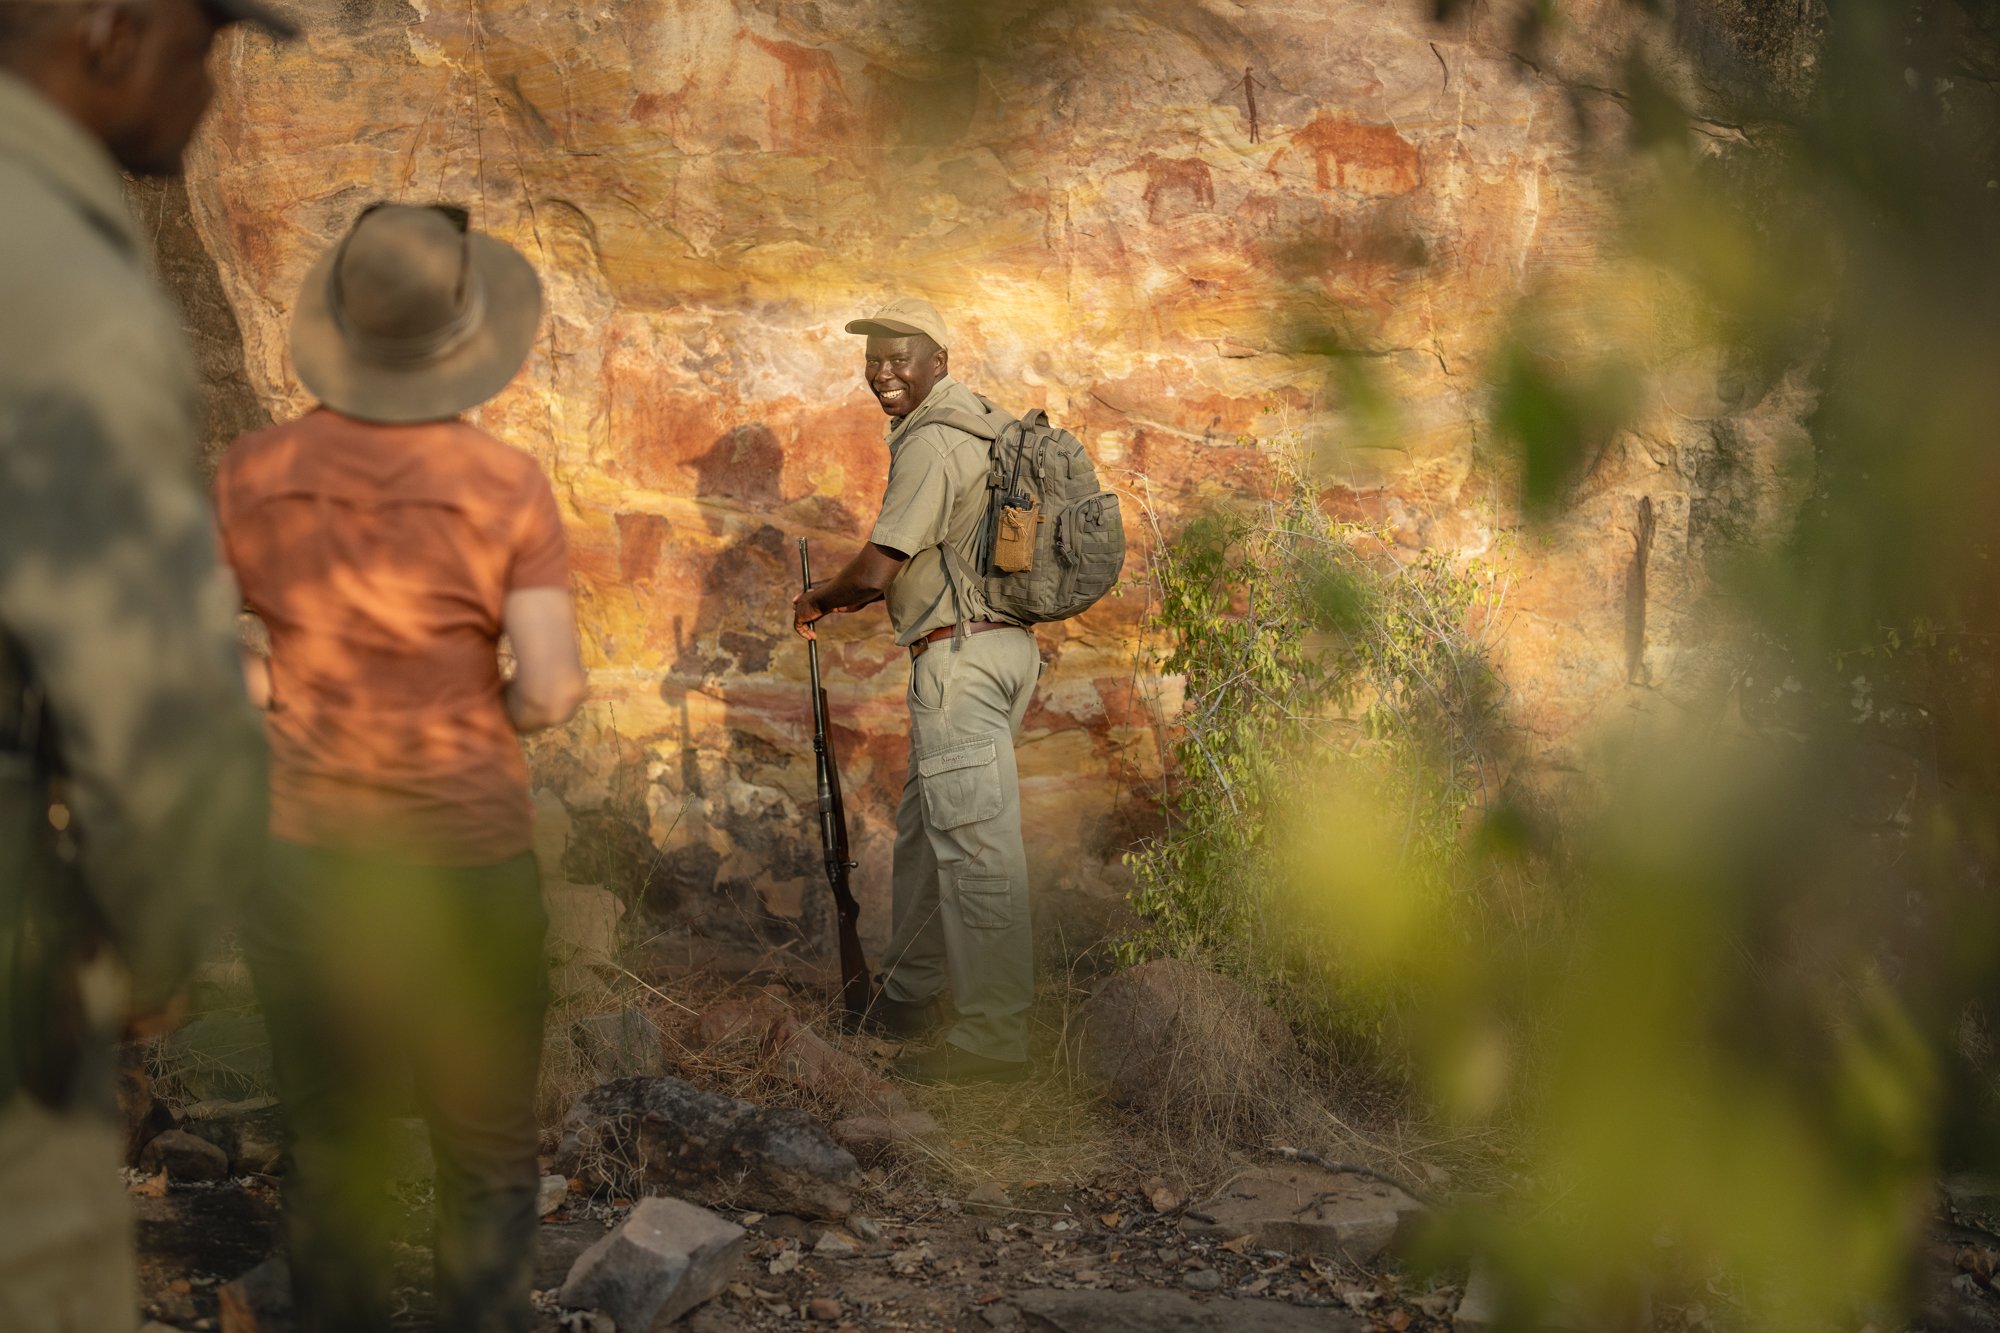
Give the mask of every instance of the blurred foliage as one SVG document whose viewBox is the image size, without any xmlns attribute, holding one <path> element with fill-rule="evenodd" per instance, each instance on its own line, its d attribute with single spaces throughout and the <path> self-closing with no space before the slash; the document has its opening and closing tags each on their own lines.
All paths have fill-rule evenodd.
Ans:
<svg viewBox="0 0 2000 1333">
<path fill-rule="evenodd" d="M 1939 1170 L 2000 1167 L 1991 999 L 2000 980 L 1999 570 L 1993 552 L 2000 469 L 2000 5 L 1988 0 L 1858 0 L 1850 5 L 1438 3 L 1435 18 L 1512 35 L 1524 78 L 1563 80 L 1583 147 L 1613 208 L 1595 269 L 1559 290 L 1533 280 L 1484 371 L 1491 429 L 1525 521 L 1558 531 L 1577 486 L 1666 402 L 1661 367 L 1705 367 L 1722 416 L 1804 383 L 1807 472 L 1768 481 L 1765 507 L 1689 568 L 1708 578 L 1660 690 L 1638 689 L 1576 773 L 1475 780 L 1466 755 L 1494 755 L 1481 684 L 1434 712 L 1412 706 L 1469 661 L 1483 580 L 1423 560 L 1374 564 L 1297 478 L 1269 512 L 1204 519 L 1161 556 L 1162 619 L 1188 687 L 1170 832 L 1134 860 L 1146 931 L 1127 948 L 1201 956 L 1256 978 L 1341 1038 L 1372 1029 L 1384 1063 L 1407 1062 L 1445 1122 L 1504 1134 L 1504 1187 L 1452 1212 L 1437 1237 L 1439 1257 L 1484 1256 L 1508 1327 L 1648 1327 L 1658 1314 L 1759 1331 L 1901 1325 L 1925 1296 L 1919 1268 Z M 1325 355 L 1365 431 L 1396 420 L 1353 331 L 1332 320 L 1322 334 L 1287 330 L 1288 346 Z M 1719 427 L 1703 437 L 1728 468 L 1740 443 Z M 1414 587 L 1431 609 L 1398 623 Z M 1631 34 L 1604 67 L 1605 32 Z"/>
<path fill-rule="evenodd" d="M 1598 145 L 1607 187 L 1623 198 L 1605 292 L 1570 308 L 1553 340 L 1534 292 L 1489 367 L 1494 433 L 1514 450 L 1526 518 L 1557 518 L 1569 484 L 1649 405 L 1660 347 L 1701 351 L 1750 403 L 1787 371 L 1807 374 L 1816 390 L 1811 465 L 1795 511 L 1709 568 L 1718 581 L 1696 634 L 1727 686 L 1639 711 L 1640 723 L 1593 755 L 1583 789 L 1557 807 L 1489 809 L 1502 834 L 1473 840 L 1460 869 L 1471 886 L 1513 881 L 1565 906 L 1559 934 L 1475 942 L 1447 965 L 1425 957 L 1422 972 L 1480 979 L 1432 991 L 1430 1069 L 1442 1109 L 1472 1122 L 1505 1115 L 1521 1146 L 1517 1190 L 1456 1218 L 1456 1243 L 1491 1256 L 1510 1327 L 1545 1327 L 1559 1309 L 1593 1327 L 1639 1327 L 1646 1304 L 1704 1303 L 1746 1329 L 1814 1329 L 1879 1321 L 1919 1299 L 1915 1261 L 1940 1165 L 1989 1165 L 1993 1074 L 1965 1049 L 2000 972 L 1991 889 L 2000 795 L 1990 648 L 1999 629 L 1989 534 L 2000 469 L 1990 442 L 2000 413 L 1994 27 L 1987 3 L 1829 5 L 1809 63 L 1760 69 L 1724 6 L 1686 5 L 1672 27 L 1640 18 L 1614 97 L 1629 127 L 1622 146 Z M 1517 37 L 1540 55 L 1561 47 L 1566 6 L 1528 8 Z"/>
<path fill-rule="evenodd" d="M 1199 960 L 1250 980 L 1275 999 L 1322 1053 L 1373 1062 L 1407 1074 L 1407 1042 L 1395 1038 L 1407 992 L 1351 955 L 1343 911 L 1398 906 L 1401 931 L 1431 929 L 1433 911 L 1401 911 L 1408 900 L 1396 894 L 1357 892 L 1308 917 L 1293 891 L 1299 815 L 1319 811 L 1298 797 L 1326 780 L 1328 755 L 1369 771 L 1382 817 L 1343 821 L 1354 837 L 1393 825 L 1396 856 L 1426 868 L 1426 884 L 1441 891 L 1458 847 L 1461 817 L 1479 795 L 1493 680 L 1471 622 L 1493 594 L 1491 569 L 1462 567 L 1437 556 L 1399 563 L 1380 533 L 1326 516 L 1294 440 L 1274 445 L 1280 488 L 1267 502 L 1205 512 L 1155 555 L 1152 571 L 1161 601 L 1152 623 L 1170 644 L 1160 669 L 1184 681 L 1166 833 L 1129 857 L 1143 928 L 1120 947 L 1124 962 L 1166 955 Z"/>
</svg>

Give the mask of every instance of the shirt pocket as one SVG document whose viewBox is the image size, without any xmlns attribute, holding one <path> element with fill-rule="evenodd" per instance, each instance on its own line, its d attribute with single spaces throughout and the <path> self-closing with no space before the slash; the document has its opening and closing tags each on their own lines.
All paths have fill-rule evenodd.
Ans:
<svg viewBox="0 0 2000 1333">
<path fill-rule="evenodd" d="M 953 744 L 918 758 L 918 777 L 927 820 L 932 829 L 945 830 L 998 816 L 1003 804 L 998 753 L 992 736 Z"/>
<path fill-rule="evenodd" d="M 955 879 L 961 922 L 969 929 L 1001 930 L 1010 927 L 1014 920 L 1013 892 L 1011 882 L 1005 876 L 988 876 L 961 874 Z"/>
</svg>

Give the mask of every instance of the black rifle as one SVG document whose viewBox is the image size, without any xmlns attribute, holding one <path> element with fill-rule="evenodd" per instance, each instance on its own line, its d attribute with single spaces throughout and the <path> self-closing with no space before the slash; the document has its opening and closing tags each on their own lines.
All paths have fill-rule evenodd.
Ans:
<svg viewBox="0 0 2000 1333">
<path fill-rule="evenodd" d="M 857 930 L 860 908 L 849 883 L 849 872 L 858 864 L 852 861 L 838 770 L 829 733 L 827 694 L 822 686 L 817 641 L 808 639 L 810 682 L 813 705 L 818 815 L 825 870 L 837 908 L 842 1004 L 849 1018 L 858 1024 L 871 1000 L 871 979 Z M 803 589 L 812 587 L 807 539 L 799 539 L 799 550 Z"/>
</svg>

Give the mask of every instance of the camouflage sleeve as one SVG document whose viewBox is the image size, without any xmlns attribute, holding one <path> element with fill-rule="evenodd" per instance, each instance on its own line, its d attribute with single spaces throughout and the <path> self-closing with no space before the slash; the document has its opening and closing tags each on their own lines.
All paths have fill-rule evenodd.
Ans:
<svg viewBox="0 0 2000 1333">
<path fill-rule="evenodd" d="M 185 464 L 173 465 L 174 443 L 194 445 L 184 415 L 122 404 L 101 407 L 85 396 L 48 390 L 0 402 L 0 617 L 48 701 L 65 769 L 85 875 L 102 927 L 125 959 L 139 1006 L 161 1002 L 184 980 L 224 909 L 240 898 L 261 871 L 266 802 L 263 746 L 256 717 L 246 701 L 234 643 L 232 589 L 216 558 L 210 509 Z"/>
</svg>

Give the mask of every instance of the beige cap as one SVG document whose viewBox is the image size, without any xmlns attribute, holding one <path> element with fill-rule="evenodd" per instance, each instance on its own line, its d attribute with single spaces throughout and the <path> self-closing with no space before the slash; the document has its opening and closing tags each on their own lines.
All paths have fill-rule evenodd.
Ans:
<svg viewBox="0 0 2000 1333">
<path fill-rule="evenodd" d="M 281 39 L 289 40 L 300 36 L 299 26 L 271 7 L 256 0 L 198 0 L 203 7 L 226 22 L 248 22 Z M 16 0 L 16 2 L 40 5 L 49 7 L 68 6 L 80 7 L 92 0 Z"/>
<path fill-rule="evenodd" d="M 905 298 L 893 300 L 870 317 L 852 321 L 845 325 L 845 331 L 856 334 L 894 336 L 926 335 L 942 349 L 950 347 L 950 334 L 944 319 L 930 302 L 917 298 Z"/>
</svg>

